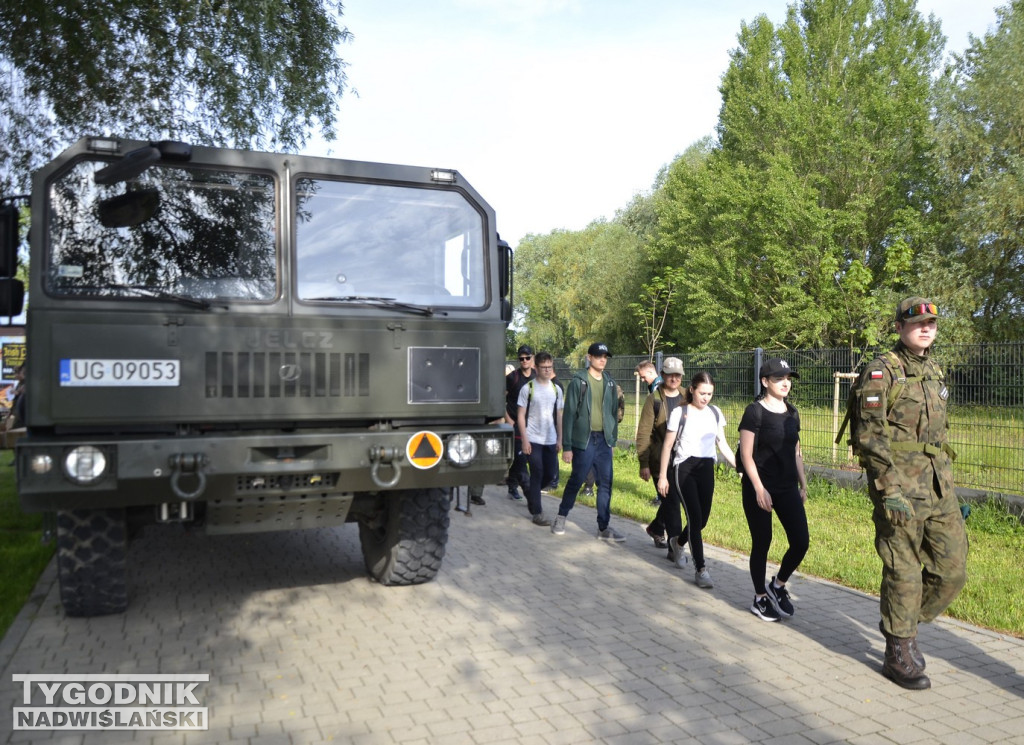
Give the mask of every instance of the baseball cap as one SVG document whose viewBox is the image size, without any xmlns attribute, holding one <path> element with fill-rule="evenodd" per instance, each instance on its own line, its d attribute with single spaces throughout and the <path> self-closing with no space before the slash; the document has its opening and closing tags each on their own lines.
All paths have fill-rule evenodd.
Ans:
<svg viewBox="0 0 1024 745">
<path fill-rule="evenodd" d="M 679 358 L 673 357 L 668 357 L 663 360 L 662 370 L 661 371 L 663 375 L 674 374 L 678 374 L 682 375 L 684 372 L 683 362 Z"/>
<path fill-rule="evenodd" d="M 938 310 L 935 304 L 924 298 L 915 296 L 905 299 L 898 304 L 895 321 L 902 322 L 906 321 L 913 322 L 922 321 L 938 317 Z"/>
<path fill-rule="evenodd" d="M 798 374 L 790 368 L 789 364 L 784 360 L 780 358 L 771 358 L 761 365 L 759 378 L 767 378 L 775 376 L 789 375 L 793 379 L 799 378 Z"/>
<path fill-rule="evenodd" d="M 519 347 L 517 354 L 519 355 L 523 355 L 534 356 L 534 350 L 528 345 L 523 345 Z"/>
<path fill-rule="evenodd" d="M 612 355 L 605 343 L 592 343 L 588 349 L 587 354 L 592 356 L 605 355 L 612 358 Z"/>
</svg>

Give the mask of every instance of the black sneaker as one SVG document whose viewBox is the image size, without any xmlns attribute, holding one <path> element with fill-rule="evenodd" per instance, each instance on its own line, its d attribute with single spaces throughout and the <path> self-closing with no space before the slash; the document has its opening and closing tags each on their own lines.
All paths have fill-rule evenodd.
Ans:
<svg viewBox="0 0 1024 745">
<path fill-rule="evenodd" d="M 760 598 L 755 597 L 753 603 L 750 608 L 751 612 L 762 620 L 768 622 L 778 622 L 781 618 L 767 595 Z"/>
<path fill-rule="evenodd" d="M 480 496 L 474 495 L 470 497 L 470 502 L 475 505 L 479 505 L 482 506 L 486 505 L 486 501 Z"/>
<path fill-rule="evenodd" d="M 766 585 L 767 596 L 780 616 L 791 617 L 795 614 L 795 610 L 790 598 L 788 591 L 784 586 L 780 588 L 775 587 L 775 575 Z"/>
</svg>

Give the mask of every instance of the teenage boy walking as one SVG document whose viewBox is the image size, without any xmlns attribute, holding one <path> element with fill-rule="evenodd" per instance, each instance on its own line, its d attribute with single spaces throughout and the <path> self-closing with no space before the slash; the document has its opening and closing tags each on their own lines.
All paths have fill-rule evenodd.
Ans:
<svg viewBox="0 0 1024 745">
<path fill-rule="evenodd" d="M 535 378 L 534 361 L 534 351 L 529 345 L 521 345 L 518 350 L 518 359 L 520 366 L 506 375 L 506 401 L 505 422 L 514 428 L 514 455 L 506 480 L 509 499 L 522 499 L 517 489 L 521 487 L 524 493 L 529 489 L 529 476 L 526 457 L 522 449 L 523 442 L 517 423 L 518 398 L 522 387 Z"/>
<path fill-rule="evenodd" d="M 550 354 L 542 351 L 535 355 L 536 377 L 521 388 L 519 399 L 517 423 L 522 442 L 522 449 L 529 465 L 530 479 L 526 494 L 528 508 L 535 525 L 548 526 L 552 523 L 543 513 L 541 494 L 542 487 L 557 479 L 558 469 L 558 454 L 562 444 L 562 414 L 564 406 L 564 398 L 561 389 L 553 382 L 554 374 L 553 358 Z"/>
<path fill-rule="evenodd" d="M 618 389 L 612 376 L 604 371 L 611 354 L 604 343 L 595 343 L 589 346 L 587 355 L 588 369 L 576 372 L 566 388 L 563 418 L 563 460 L 570 465 L 572 470 L 565 488 L 557 516 L 550 530 L 557 535 L 564 534 L 566 518 L 574 505 L 579 491 L 590 469 L 594 467 L 597 489 L 597 522 L 599 539 L 620 542 L 626 538 L 610 527 L 610 509 L 613 468 L 612 452 L 617 440 Z"/>
</svg>

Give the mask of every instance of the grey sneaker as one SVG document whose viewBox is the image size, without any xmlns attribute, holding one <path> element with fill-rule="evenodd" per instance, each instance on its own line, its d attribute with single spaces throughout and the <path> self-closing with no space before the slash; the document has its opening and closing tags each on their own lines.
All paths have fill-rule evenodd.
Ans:
<svg viewBox="0 0 1024 745">
<path fill-rule="evenodd" d="M 532 517 L 533 524 L 544 527 L 550 526 L 552 524 L 550 519 L 546 518 L 543 513 L 538 513 Z"/>
<path fill-rule="evenodd" d="M 609 526 L 605 529 L 598 532 L 598 539 L 617 542 L 624 542 L 626 539 L 624 535 L 620 534 Z"/>
<path fill-rule="evenodd" d="M 688 564 L 688 558 L 684 551 L 684 547 L 679 544 L 677 536 L 669 539 L 668 543 L 669 547 L 669 552 L 672 560 L 678 568 L 685 569 Z"/>
<path fill-rule="evenodd" d="M 565 532 L 565 528 L 566 516 L 557 515 L 551 526 L 551 533 L 558 535 L 563 535 Z"/>
<path fill-rule="evenodd" d="M 659 507 L 660 506 L 662 501 L 660 497 L 654 497 L 651 502 L 651 506 Z"/>
<path fill-rule="evenodd" d="M 714 586 L 711 576 L 707 568 L 702 569 L 695 570 L 695 582 L 698 587 L 705 589 L 712 589 Z"/>
</svg>

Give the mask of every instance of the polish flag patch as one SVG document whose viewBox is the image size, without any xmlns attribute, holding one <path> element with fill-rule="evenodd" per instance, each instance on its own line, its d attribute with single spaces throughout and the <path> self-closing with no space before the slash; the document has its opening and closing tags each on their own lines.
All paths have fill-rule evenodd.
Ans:
<svg viewBox="0 0 1024 745">
<path fill-rule="evenodd" d="M 874 380 L 883 379 L 883 371 L 879 370 L 873 370 L 870 374 L 870 379 Z"/>
</svg>

